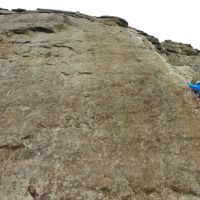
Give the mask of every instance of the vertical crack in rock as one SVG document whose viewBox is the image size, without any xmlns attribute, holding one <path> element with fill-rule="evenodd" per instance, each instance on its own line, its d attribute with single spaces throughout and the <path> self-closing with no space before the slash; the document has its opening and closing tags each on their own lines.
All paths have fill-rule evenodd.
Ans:
<svg viewBox="0 0 200 200">
<path fill-rule="evenodd" d="M 34 185 L 29 185 L 28 187 L 28 191 L 31 196 L 32 196 L 33 200 L 39 200 L 39 194 L 38 194 Z"/>
</svg>

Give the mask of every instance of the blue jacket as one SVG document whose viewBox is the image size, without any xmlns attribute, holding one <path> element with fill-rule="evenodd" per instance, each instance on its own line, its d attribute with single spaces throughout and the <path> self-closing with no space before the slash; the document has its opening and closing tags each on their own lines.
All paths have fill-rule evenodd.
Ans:
<svg viewBox="0 0 200 200">
<path fill-rule="evenodd" d="M 193 84 L 190 82 L 188 82 L 188 87 L 195 91 L 196 92 L 200 92 L 200 85 L 194 84 Z"/>
</svg>

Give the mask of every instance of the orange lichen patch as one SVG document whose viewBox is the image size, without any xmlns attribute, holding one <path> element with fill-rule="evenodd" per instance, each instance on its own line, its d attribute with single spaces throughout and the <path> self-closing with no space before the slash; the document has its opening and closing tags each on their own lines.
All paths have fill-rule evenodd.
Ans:
<svg viewBox="0 0 200 200">
<path fill-rule="evenodd" d="M 9 51 L 9 47 L 7 43 L 1 40 L 0 41 L 0 59 L 7 59 L 8 57 Z"/>
</svg>

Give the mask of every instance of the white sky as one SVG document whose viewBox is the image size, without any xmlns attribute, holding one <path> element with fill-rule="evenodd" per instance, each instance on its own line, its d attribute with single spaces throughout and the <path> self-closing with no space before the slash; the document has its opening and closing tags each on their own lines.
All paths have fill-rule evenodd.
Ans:
<svg viewBox="0 0 200 200">
<path fill-rule="evenodd" d="M 78 11 L 85 14 L 96 16 L 106 15 L 117 16 L 126 19 L 129 23 L 130 26 L 143 31 L 158 38 L 161 41 L 168 39 L 178 42 L 189 43 L 194 47 L 200 49 L 200 28 L 198 27 L 200 18 L 200 0 L 55 0 L 0 0 L 0 7 L 10 9 L 18 8 L 33 9 L 40 8 L 57 9 L 69 11 Z"/>
</svg>

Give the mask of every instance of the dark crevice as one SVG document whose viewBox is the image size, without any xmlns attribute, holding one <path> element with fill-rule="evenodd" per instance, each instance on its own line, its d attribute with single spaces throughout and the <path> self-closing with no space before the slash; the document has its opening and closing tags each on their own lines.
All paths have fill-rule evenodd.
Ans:
<svg viewBox="0 0 200 200">
<path fill-rule="evenodd" d="M 29 139 L 34 136 L 31 135 L 27 135 L 20 138 L 23 140 Z"/>
<path fill-rule="evenodd" d="M 89 129 L 94 130 L 94 129 L 89 123 L 85 122 L 82 123 L 85 124 Z"/>
<path fill-rule="evenodd" d="M 79 72 L 79 74 L 84 75 L 91 75 L 93 73 L 91 72 Z"/>
<path fill-rule="evenodd" d="M 62 44 L 54 44 L 53 47 L 63 48 L 67 48 L 77 54 L 80 54 L 80 52 L 77 52 L 73 47 Z"/>
<path fill-rule="evenodd" d="M 13 33 L 21 35 L 19 34 L 27 34 L 28 33 L 28 29 L 15 29 L 10 31 L 14 32 Z"/>
<path fill-rule="evenodd" d="M 17 150 L 21 148 L 25 148 L 25 145 L 22 143 L 16 143 L 12 144 L 7 144 L 0 146 L 0 149 L 14 150 Z"/>
<path fill-rule="evenodd" d="M 18 35 L 23 34 L 28 34 L 31 30 L 31 32 L 35 32 L 48 33 L 54 33 L 54 30 L 48 28 L 42 27 L 31 27 L 27 28 L 24 28 L 14 29 L 10 31 L 16 34 L 20 34 Z"/>
<path fill-rule="evenodd" d="M 39 32 L 50 33 L 54 33 L 54 30 L 48 28 L 40 27 L 30 27 L 29 29 L 34 32 Z"/>
<path fill-rule="evenodd" d="M 30 195 L 31 195 L 34 200 L 39 200 L 39 195 L 36 190 L 35 186 L 31 185 L 28 186 L 28 191 Z"/>
<path fill-rule="evenodd" d="M 153 193 L 157 193 L 156 188 L 142 188 L 141 191 L 148 195 L 152 194 Z"/>
<path fill-rule="evenodd" d="M 14 44 L 30 44 L 31 42 L 32 41 L 27 41 L 21 42 L 17 41 L 13 41 L 9 43 Z"/>
<path fill-rule="evenodd" d="M 61 71 L 61 74 L 65 75 L 63 76 L 67 76 L 72 75 L 65 72 Z"/>
</svg>

